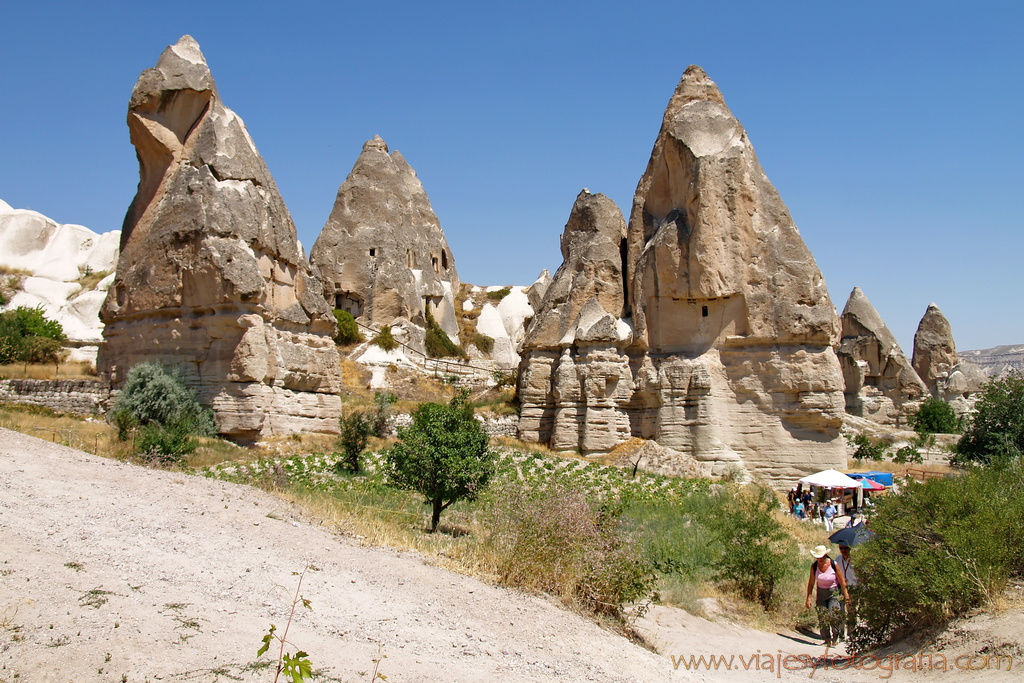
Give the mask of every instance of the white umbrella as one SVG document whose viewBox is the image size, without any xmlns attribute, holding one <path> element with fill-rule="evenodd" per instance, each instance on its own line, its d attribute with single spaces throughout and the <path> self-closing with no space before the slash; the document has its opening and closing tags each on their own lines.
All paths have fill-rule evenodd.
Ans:
<svg viewBox="0 0 1024 683">
<path fill-rule="evenodd" d="M 861 482 L 833 469 L 829 469 L 808 476 L 798 480 L 811 486 L 826 488 L 841 488 L 845 489 L 856 488 L 861 488 Z"/>
</svg>

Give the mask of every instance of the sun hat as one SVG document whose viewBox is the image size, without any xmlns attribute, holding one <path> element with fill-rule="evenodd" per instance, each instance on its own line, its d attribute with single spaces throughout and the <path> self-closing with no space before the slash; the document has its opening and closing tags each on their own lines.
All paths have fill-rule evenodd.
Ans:
<svg viewBox="0 0 1024 683">
<path fill-rule="evenodd" d="M 813 557 L 820 559 L 825 556 L 828 552 L 828 548 L 823 545 L 819 545 L 810 551 Z"/>
</svg>

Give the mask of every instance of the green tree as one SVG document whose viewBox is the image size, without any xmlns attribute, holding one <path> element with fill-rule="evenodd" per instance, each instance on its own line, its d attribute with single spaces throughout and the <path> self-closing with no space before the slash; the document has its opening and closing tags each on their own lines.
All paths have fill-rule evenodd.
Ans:
<svg viewBox="0 0 1024 683">
<path fill-rule="evenodd" d="M 338 467 L 344 467 L 357 474 L 361 471 L 360 457 L 365 449 L 370 437 L 373 433 L 375 426 L 373 417 L 362 411 L 356 411 L 345 417 L 340 418 L 340 430 L 339 445 L 342 449 L 344 458 L 338 462 Z"/>
<path fill-rule="evenodd" d="M 373 435 L 379 438 L 384 438 L 387 434 L 391 407 L 397 400 L 397 396 L 389 392 L 376 392 L 374 396 L 375 412 L 372 419 Z"/>
<path fill-rule="evenodd" d="M 948 434 L 959 433 L 959 421 L 952 407 L 946 401 L 932 397 L 923 402 L 917 412 L 908 417 L 910 426 L 921 435 L 932 434 Z"/>
<path fill-rule="evenodd" d="M 0 363 L 21 362 L 55 362 L 59 361 L 60 343 L 67 339 L 61 325 L 56 321 L 46 318 L 42 307 L 31 308 L 20 306 L 13 310 L 0 313 Z"/>
<path fill-rule="evenodd" d="M 996 460 L 1010 460 L 1020 458 L 1024 451 L 1024 374 L 1015 371 L 1000 379 L 990 381 L 984 385 L 981 396 L 975 406 L 976 413 L 971 417 L 957 446 L 953 462 L 961 465 L 972 463 L 988 464 Z"/>
<path fill-rule="evenodd" d="M 882 461 L 888 448 L 883 441 L 873 442 L 864 434 L 859 434 L 853 438 L 852 443 L 856 446 L 854 454 L 854 458 L 860 460 L 866 459 L 874 461 Z"/>
<path fill-rule="evenodd" d="M 425 503 L 432 506 L 430 532 L 436 531 L 441 513 L 456 501 L 475 499 L 487 484 L 494 469 L 494 456 L 487 448 L 488 438 L 467 401 L 467 392 L 462 392 L 448 404 L 424 403 L 412 411 L 413 424 L 399 430 L 399 442 L 383 453 L 383 470 L 388 481 L 397 488 L 414 491 L 424 496 Z"/>
<path fill-rule="evenodd" d="M 170 463 L 193 451 L 198 446 L 193 436 L 212 436 L 217 434 L 212 412 L 200 405 L 191 391 L 185 387 L 178 376 L 169 374 L 158 363 L 144 362 L 132 367 L 127 376 L 125 386 L 119 394 L 109 417 L 118 428 L 119 438 L 126 440 L 133 432 L 138 431 L 139 437 L 136 443 L 141 452 L 148 453 L 158 460 Z"/>
<path fill-rule="evenodd" d="M 349 312 L 336 308 L 333 312 L 338 325 L 338 333 L 334 340 L 337 345 L 347 345 L 363 341 L 363 337 L 353 316 Z"/>
</svg>

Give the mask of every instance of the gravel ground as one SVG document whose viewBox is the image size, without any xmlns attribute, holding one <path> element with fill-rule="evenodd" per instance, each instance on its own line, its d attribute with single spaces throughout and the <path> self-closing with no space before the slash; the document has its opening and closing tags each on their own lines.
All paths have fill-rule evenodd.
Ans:
<svg viewBox="0 0 1024 683">
<path fill-rule="evenodd" d="M 374 659 L 386 655 L 379 668 L 391 681 L 646 681 L 681 680 L 669 661 L 543 599 L 494 586 L 429 565 L 417 554 L 365 547 L 311 524 L 280 499 L 247 487 L 108 460 L 0 428 L 0 681 L 46 681 L 273 680 L 273 669 L 260 668 L 255 654 L 271 622 L 284 629 L 300 570 L 309 565 L 300 593 L 312 602 L 312 610 L 300 609 L 287 637 L 323 672 L 319 680 L 369 681 Z"/>
</svg>

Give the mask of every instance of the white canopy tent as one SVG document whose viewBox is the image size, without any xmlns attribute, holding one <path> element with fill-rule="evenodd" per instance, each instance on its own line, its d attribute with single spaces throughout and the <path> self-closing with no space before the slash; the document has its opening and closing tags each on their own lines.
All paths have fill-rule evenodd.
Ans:
<svg viewBox="0 0 1024 683">
<path fill-rule="evenodd" d="M 828 469 L 808 476 L 798 480 L 805 484 L 816 487 L 829 488 L 858 489 L 862 487 L 861 482 L 833 469 Z"/>
<path fill-rule="evenodd" d="M 855 489 L 855 495 L 857 507 L 863 506 L 863 493 L 862 482 L 838 471 L 833 469 L 828 469 L 808 476 L 801 479 L 799 481 L 810 486 L 831 489 Z"/>
</svg>

